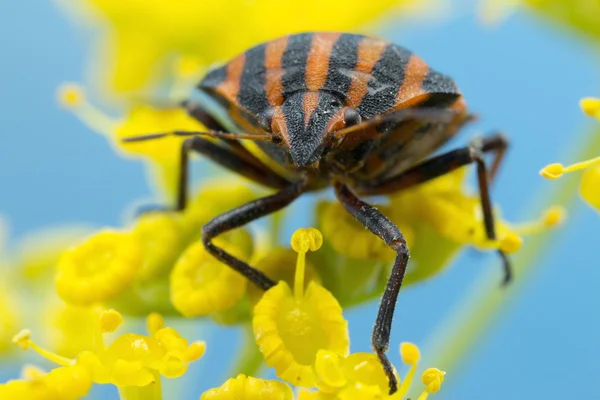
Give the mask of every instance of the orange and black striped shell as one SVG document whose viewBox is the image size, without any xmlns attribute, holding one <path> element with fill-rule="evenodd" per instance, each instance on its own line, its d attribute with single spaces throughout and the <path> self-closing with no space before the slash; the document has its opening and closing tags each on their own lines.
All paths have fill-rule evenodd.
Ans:
<svg viewBox="0 0 600 400">
<path fill-rule="evenodd" d="M 356 109 L 363 121 L 404 108 L 457 108 L 463 109 L 460 93 L 452 79 L 429 68 L 420 57 L 401 47 L 383 40 L 355 34 L 324 32 L 290 35 L 258 45 L 237 56 L 222 67 L 212 70 L 200 83 L 198 88 L 217 100 L 226 107 L 233 120 L 244 130 L 260 130 L 259 120 L 269 113 L 271 118 L 282 121 L 284 139 L 290 147 L 309 146 L 299 157 L 303 156 L 308 161 L 313 162 L 309 153 L 316 151 L 315 145 L 306 144 L 310 135 L 319 135 L 318 130 L 336 130 L 344 127 L 343 115 L 337 115 L 347 108 Z M 274 158 L 286 158 L 274 148 L 264 148 Z M 448 138 L 443 137 L 426 147 L 437 146 Z M 309 133 L 311 124 L 315 125 L 315 132 Z M 442 135 L 451 136 L 455 133 L 446 131 Z M 434 149 L 424 149 L 425 154 Z"/>
</svg>

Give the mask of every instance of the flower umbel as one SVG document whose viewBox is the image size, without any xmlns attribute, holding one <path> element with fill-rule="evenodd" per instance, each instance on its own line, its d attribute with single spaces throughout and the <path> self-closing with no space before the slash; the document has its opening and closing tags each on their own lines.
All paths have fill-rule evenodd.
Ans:
<svg viewBox="0 0 600 400">
<path fill-rule="evenodd" d="M 152 314 L 148 320 L 150 335 L 128 333 L 118 336 L 110 345 L 105 346 L 101 334 L 114 332 L 123 322 L 122 316 L 116 310 L 107 310 L 99 313 L 97 320 L 98 343 L 97 348 L 81 351 L 75 359 L 66 358 L 38 346 L 32 339 L 29 330 L 24 330 L 15 336 L 13 342 L 24 350 L 31 348 L 47 359 L 62 366 L 62 367 L 39 379 L 46 379 L 48 394 L 53 390 L 61 390 L 72 387 L 79 390 L 70 397 L 55 397 L 60 398 L 79 398 L 86 394 L 92 382 L 100 384 L 112 384 L 131 393 L 136 389 L 138 394 L 150 399 L 160 399 L 160 376 L 175 378 L 184 374 L 189 363 L 199 359 L 205 352 L 205 343 L 201 341 L 190 343 L 179 335 L 173 328 L 165 327 L 161 317 Z M 58 381 L 51 376 L 53 372 L 64 380 Z M 6 386 L 24 385 L 9 382 Z M 65 382 L 77 381 L 65 386 Z"/>
</svg>

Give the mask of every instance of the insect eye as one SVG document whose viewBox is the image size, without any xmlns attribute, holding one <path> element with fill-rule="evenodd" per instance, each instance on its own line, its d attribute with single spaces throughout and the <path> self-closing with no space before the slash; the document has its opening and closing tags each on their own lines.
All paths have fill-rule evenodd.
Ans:
<svg viewBox="0 0 600 400">
<path fill-rule="evenodd" d="M 274 112 L 271 108 L 260 115 L 259 120 L 259 124 L 261 128 L 265 131 L 269 133 L 272 133 L 272 121 Z"/>
<path fill-rule="evenodd" d="M 330 101 L 330 105 L 333 107 L 341 107 L 342 105 L 342 104 L 339 100 L 335 99 L 333 99 Z"/>
<path fill-rule="evenodd" d="M 349 127 L 355 125 L 360 124 L 362 120 L 361 116 L 356 109 L 349 108 L 345 110 L 344 115 L 344 119 L 346 127 Z"/>
</svg>

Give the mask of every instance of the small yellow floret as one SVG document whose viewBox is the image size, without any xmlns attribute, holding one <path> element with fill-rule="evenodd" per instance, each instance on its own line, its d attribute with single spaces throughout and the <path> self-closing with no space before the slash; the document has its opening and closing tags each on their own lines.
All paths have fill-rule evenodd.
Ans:
<svg viewBox="0 0 600 400">
<path fill-rule="evenodd" d="M 31 334 L 30 330 L 26 329 L 23 329 L 17 334 L 13 337 L 13 343 L 19 346 L 22 350 L 26 350 L 28 349 L 30 344 Z"/>
<path fill-rule="evenodd" d="M 326 385 L 330 387 L 341 387 L 348 383 L 341 364 L 343 362 L 342 357 L 338 354 L 327 350 L 318 350 L 315 365 L 315 371 L 320 380 Z"/>
<path fill-rule="evenodd" d="M 123 318 L 121 314 L 113 309 L 108 310 L 100 312 L 99 319 L 100 329 L 102 333 L 107 333 L 114 332 L 123 322 Z"/>
<path fill-rule="evenodd" d="M 206 350 L 206 343 L 203 341 L 197 341 L 192 343 L 191 343 L 185 353 L 185 361 L 190 362 L 195 361 L 201 358 L 204 354 Z"/>
<path fill-rule="evenodd" d="M 417 364 L 421 357 L 419 349 L 416 345 L 408 342 L 405 342 L 400 344 L 400 351 L 402 359 L 405 364 L 412 365 Z"/>
<path fill-rule="evenodd" d="M 128 233 L 109 230 L 105 230 L 96 234 L 80 245 L 65 252 L 60 259 L 57 267 L 56 284 L 57 291 L 62 298 L 70 303 L 84 305 L 107 300 L 119 294 L 131 284 L 142 263 L 142 254 L 141 245 L 138 238 Z"/>
<path fill-rule="evenodd" d="M 186 317 L 205 315 L 229 309 L 235 305 L 242 297 L 246 291 L 247 279 L 229 267 L 219 261 L 206 251 L 202 242 L 195 242 L 181 255 L 172 271 L 170 279 L 171 301 L 176 309 Z M 216 244 L 229 253 L 241 259 L 245 258 L 245 253 L 235 246 L 227 242 L 216 240 Z"/>
<path fill-rule="evenodd" d="M 150 313 L 146 319 L 146 323 L 147 329 L 150 335 L 153 335 L 158 331 L 163 328 L 164 328 L 165 324 L 164 318 L 159 314 L 157 313 Z"/>
<path fill-rule="evenodd" d="M 558 206 L 552 206 L 545 212 L 542 220 L 544 226 L 551 228 L 551 227 L 555 227 L 562 224 L 566 218 L 566 211 L 564 207 Z"/>
<path fill-rule="evenodd" d="M 553 163 L 555 164 L 550 164 L 545 167 L 541 170 L 540 171 L 540 175 L 545 178 L 552 180 L 555 180 L 559 178 L 564 174 L 565 170 L 564 166 L 562 164 L 558 163 Z"/>
<path fill-rule="evenodd" d="M 141 216 L 137 222 L 132 233 L 138 237 L 142 246 L 143 262 L 139 272 L 139 277 L 143 279 L 150 279 L 167 273 L 173 265 L 183 246 L 183 234 L 182 229 L 176 215 L 165 213 L 148 213 Z"/>
<path fill-rule="evenodd" d="M 446 372 L 440 370 L 436 368 L 429 368 L 423 372 L 422 377 L 422 381 L 426 386 L 426 391 L 430 393 L 434 393 L 440 390 L 441 385 L 444 381 L 444 379 Z"/>
<path fill-rule="evenodd" d="M 323 242 L 323 238 L 321 232 L 316 229 L 312 228 L 302 228 L 295 231 L 292 237 L 291 242 L 291 246 L 294 251 L 299 252 L 317 251 L 321 247 Z"/>
<path fill-rule="evenodd" d="M 85 93 L 83 87 L 77 84 L 73 83 L 64 83 L 58 88 L 57 95 L 59 103 L 64 107 L 69 109 L 78 107 L 85 103 Z"/>
<path fill-rule="evenodd" d="M 250 377 L 241 374 L 234 378 L 230 379 L 224 383 L 221 387 L 208 390 L 201 395 L 201 400 L 293 400 L 294 396 L 290 387 L 281 382 Z"/>
<path fill-rule="evenodd" d="M 518 235 L 512 232 L 509 232 L 499 240 L 499 249 L 508 254 L 516 253 L 521 247 L 523 243 L 523 239 Z"/>
<path fill-rule="evenodd" d="M 585 114 L 592 117 L 596 117 L 600 118 L 600 98 L 584 98 L 580 100 L 580 105 L 582 109 Z"/>
</svg>

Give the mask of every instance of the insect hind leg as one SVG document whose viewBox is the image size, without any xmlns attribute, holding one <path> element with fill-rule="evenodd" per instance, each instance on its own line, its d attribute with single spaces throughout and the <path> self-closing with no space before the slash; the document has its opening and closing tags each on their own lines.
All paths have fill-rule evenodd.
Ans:
<svg viewBox="0 0 600 400">
<path fill-rule="evenodd" d="M 473 141 L 471 145 L 448 152 L 431 158 L 411 168 L 400 174 L 382 181 L 371 184 L 365 184 L 357 186 L 357 191 L 362 194 L 387 194 L 399 191 L 444 175 L 464 166 L 475 163 L 477 168 L 477 177 L 480 194 L 483 220 L 487 238 L 491 240 L 496 240 L 496 236 L 493 212 L 489 189 L 489 183 L 494 177 L 502 161 L 508 145 L 508 141 L 502 134 L 496 133 L 478 140 Z M 497 252 L 501 259 L 504 273 L 502 284 L 505 285 L 512 280 L 512 269 L 508 257 L 499 249 Z M 491 173 L 488 173 L 483 154 L 490 152 L 495 153 L 496 157 L 492 165 Z"/>
<path fill-rule="evenodd" d="M 336 195 L 346 210 L 355 218 L 373 233 L 382 239 L 390 248 L 396 252 L 396 256 L 388 282 L 381 301 L 374 329 L 372 335 L 372 345 L 380 361 L 389 380 L 390 394 L 397 392 L 398 384 L 393 367 L 386 355 L 389 344 L 392 322 L 397 298 L 405 274 L 409 256 L 409 252 L 404 236 L 396 225 L 375 208 L 356 197 L 347 186 L 336 182 L 335 187 Z"/>
</svg>

